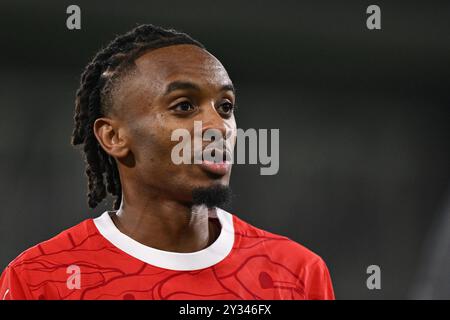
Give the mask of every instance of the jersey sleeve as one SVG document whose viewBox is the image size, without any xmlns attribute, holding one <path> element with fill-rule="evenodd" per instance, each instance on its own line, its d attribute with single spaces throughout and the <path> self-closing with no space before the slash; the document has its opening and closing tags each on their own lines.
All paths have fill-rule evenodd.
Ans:
<svg viewBox="0 0 450 320">
<path fill-rule="evenodd" d="M 334 300 L 335 298 L 334 292 L 331 279 L 328 268 L 323 260 L 319 258 L 319 260 L 311 265 L 308 269 L 308 276 L 306 279 L 306 298 L 309 300 Z"/>
<path fill-rule="evenodd" d="M 0 300 L 28 300 L 33 298 L 28 288 L 21 280 L 12 266 L 8 266 L 3 272 L 0 278 Z"/>
</svg>

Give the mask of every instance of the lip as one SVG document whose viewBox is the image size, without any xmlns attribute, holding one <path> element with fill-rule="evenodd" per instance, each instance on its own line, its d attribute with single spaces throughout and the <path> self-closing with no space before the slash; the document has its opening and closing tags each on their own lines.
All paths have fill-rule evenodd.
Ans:
<svg viewBox="0 0 450 320">
<path fill-rule="evenodd" d="M 231 166 L 231 163 L 227 162 L 217 162 L 217 163 L 210 161 L 204 160 L 200 165 L 201 168 L 206 171 L 210 173 L 212 173 L 216 175 L 222 176 L 226 175 L 229 171 Z"/>
</svg>

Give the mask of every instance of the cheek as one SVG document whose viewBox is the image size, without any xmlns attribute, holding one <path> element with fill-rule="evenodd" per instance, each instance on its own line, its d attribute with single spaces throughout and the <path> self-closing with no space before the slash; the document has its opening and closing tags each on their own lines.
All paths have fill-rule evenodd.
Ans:
<svg viewBox="0 0 450 320">
<path fill-rule="evenodd" d="M 132 139 L 131 147 L 130 148 L 134 155 L 137 163 L 156 163 L 160 164 L 166 162 L 168 158 L 170 161 L 170 153 L 172 142 L 170 139 L 171 135 L 171 131 L 164 123 L 164 117 L 159 114 L 143 117 L 133 121 L 129 124 L 130 132 Z"/>
<path fill-rule="evenodd" d="M 183 121 L 164 113 L 150 115 L 146 120 L 142 118 L 133 124 L 133 147 L 137 164 L 141 163 L 148 171 L 150 166 L 165 173 L 170 172 L 172 173 L 186 170 L 189 166 L 173 164 L 171 157 L 172 151 L 179 141 L 171 141 L 172 133 L 177 129 L 186 129 L 190 132 L 190 127 Z"/>
</svg>

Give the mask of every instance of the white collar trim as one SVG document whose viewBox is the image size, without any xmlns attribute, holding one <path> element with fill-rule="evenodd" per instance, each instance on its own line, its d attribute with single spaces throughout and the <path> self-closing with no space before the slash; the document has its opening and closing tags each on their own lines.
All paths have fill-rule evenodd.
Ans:
<svg viewBox="0 0 450 320">
<path fill-rule="evenodd" d="M 225 210 L 218 208 L 209 210 L 209 216 L 218 218 L 221 225 L 221 231 L 219 237 L 208 247 L 199 251 L 188 253 L 180 253 L 161 250 L 143 245 L 120 231 L 115 225 L 107 211 L 97 218 L 93 219 L 93 221 L 100 234 L 115 246 L 130 255 L 146 263 L 162 268 L 181 271 L 196 270 L 210 267 L 222 261 L 231 251 L 233 247 L 235 235 L 234 234 L 233 215 Z"/>
</svg>

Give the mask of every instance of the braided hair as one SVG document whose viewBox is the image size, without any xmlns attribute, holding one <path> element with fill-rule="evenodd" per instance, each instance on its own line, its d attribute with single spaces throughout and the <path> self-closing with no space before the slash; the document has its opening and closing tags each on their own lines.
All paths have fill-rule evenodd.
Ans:
<svg viewBox="0 0 450 320">
<path fill-rule="evenodd" d="M 112 88 L 119 78 L 134 66 L 134 60 L 147 51 L 178 44 L 192 44 L 204 49 L 204 46 L 186 34 L 172 29 L 166 29 L 149 24 L 141 25 L 126 33 L 118 36 L 105 47 L 97 53 L 90 63 L 86 66 L 81 76 L 80 85 L 76 93 L 74 121 L 75 122 L 71 140 L 72 146 L 83 145 L 88 183 L 88 204 L 90 208 L 95 208 L 107 196 L 107 192 L 115 197 L 114 209 L 119 209 L 122 196 L 122 189 L 117 165 L 114 158 L 105 152 L 95 137 L 93 130 L 93 124 L 97 118 L 107 115 L 112 103 Z"/>
</svg>

